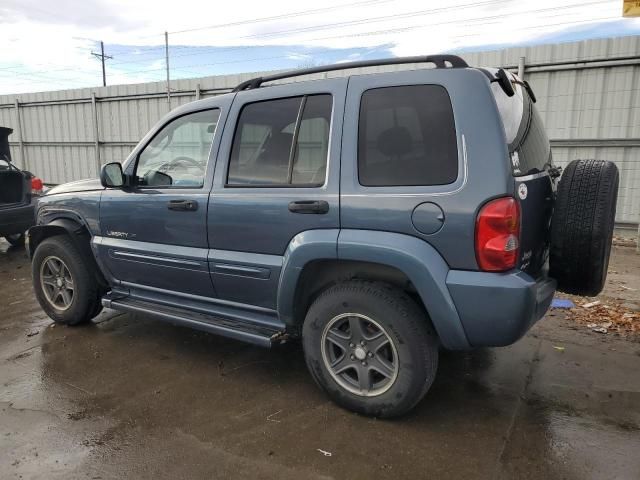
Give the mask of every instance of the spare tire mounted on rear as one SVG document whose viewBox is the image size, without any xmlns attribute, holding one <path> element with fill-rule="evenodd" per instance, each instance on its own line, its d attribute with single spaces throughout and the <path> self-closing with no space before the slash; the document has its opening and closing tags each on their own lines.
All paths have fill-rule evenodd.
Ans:
<svg viewBox="0 0 640 480">
<path fill-rule="evenodd" d="M 602 290 L 606 277 L 612 240 L 619 180 L 619 174 L 616 165 L 610 161 L 596 160 L 575 160 L 570 163 L 564 171 L 558 186 L 555 207 L 551 225 L 550 266 L 550 276 L 558 280 L 558 289 L 567 293 L 580 295 L 595 296 Z"/>
</svg>

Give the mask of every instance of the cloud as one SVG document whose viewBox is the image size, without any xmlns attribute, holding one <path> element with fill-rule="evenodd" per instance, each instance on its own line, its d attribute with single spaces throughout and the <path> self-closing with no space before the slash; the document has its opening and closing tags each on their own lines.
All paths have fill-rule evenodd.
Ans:
<svg viewBox="0 0 640 480">
<path fill-rule="evenodd" d="M 55 4 L 34 0 L 4 0 L 0 6 L 0 93 L 94 86 L 101 82 L 99 62 L 90 54 L 98 49 L 99 39 L 104 41 L 107 54 L 115 56 L 108 63 L 109 83 L 161 80 L 164 57 L 164 31 L 168 29 L 174 76 L 295 67 L 300 63 L 323 63 L 372 54 L 415 55 L 481 47 L 533 43 L 543 39 L 561 38 L 565 40 L 588 37 L 590 29 L 598 25 L 598 36 L 607 28 L 612 32 L 640 33 L 640 19 L 620 20 L 620 0 L 455 0 L 445 3 L 435 0 L 328 0 L 320 4 L 301 3 L 297 0 L 282 0 L 277 3 L 251 0 L 242 3 L 183 0 L 178 4 L 153 0 L 58 0 Z"/>
<path fill-rule="evenodd" d="M 308 60 L 312 59 L 312 55 L 310 54 L 309 54 L 291 52 L 286 54 L 286 58 L 293 60 L 299 61 L 302 60 Z"/>
<path fill-rule="evenodd" d="M 112 28 L 116 30 L 133 29 L 143 26 L 147 22 L 142 19 L 124 15 L 124 10 L 113 8 L 113 2 L 102 0 L 84 0 L 80 2 L 73 0 L 58 0 L 54 3 L 47 3 L 40 0 L 3 0 L 0 10 L 0 23 L 4 24 L 23 21 L 41 24 L 47 24 L 72 26 L 81 26 L 85 28 Z"/>
</svg>

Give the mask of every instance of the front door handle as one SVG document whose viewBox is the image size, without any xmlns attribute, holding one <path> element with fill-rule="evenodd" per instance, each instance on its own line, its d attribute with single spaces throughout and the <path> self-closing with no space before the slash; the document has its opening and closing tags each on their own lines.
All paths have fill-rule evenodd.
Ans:
<svg viewBox="0 0 640 480">
<path fill-rule="evenodd" d="M 293 201 L 289 203 L 288 207 L 289 211 L 293 213 L 310 214 L 326 214 L 329 210 L 329 206 L 328 202 L 321 200 L 303 200 L 299 201 Z"/>
<path fill-rule="evenodd" d="M 170 200 L 167 205 L 168 209 L 174 211 L 196 211 L 198 208 L 198 202 L 194 200 Z"/>
</svg>

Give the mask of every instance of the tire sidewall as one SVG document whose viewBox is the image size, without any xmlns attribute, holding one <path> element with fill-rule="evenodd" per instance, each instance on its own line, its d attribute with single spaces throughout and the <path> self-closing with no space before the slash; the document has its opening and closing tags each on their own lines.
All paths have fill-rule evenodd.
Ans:
<svg viewBox="0 0 640 480">
<path fill-rule="evenodd" d="M 405 318 L 410 315 L 415 316 L 420 314 L 411 308 L 401 309 L 383 297 L 363 293 L 361 289 L 334 288 L 314 302 L 308 312 L 303 329 L 302 341 L 307 365 L 316 383 L 332 397 L 337 403 L 346 408 L 363 414 L 384 417 L 397 416 L 407 411 L 419 401 L 433 381 L 437 367 L 437 347 L 429 336 L 427 329 L 417 333 L 409 328 Z M 350 392 L 339 385 L 326 368 L 322 354 L 322 333 L 329 322 L 337 316 L 346 313 L 357 313 L 367 316 L 382 326 L 393 343 L 397 354 L 399 367 L 398 374 L 392 386 L 382 394 L 371 397 L 360 396 Z M 428 364 L 436 366 L 431 370 L 425 367 L 425 348 L 435 350 L 435 359 Z M 428 320 L 422 315 L 425 325 Z"/>
<path fill-rule="evenodd" d="M 90 273 L 81 253 L 73 245 L 71 241 L 58 237 L 52 237 L 43 241 L 36 249 L 32 261 L 32 274 L 34 291 L 41 306 L 50 318 L 59 323 L 73 325 L 90 320 L 89 310 L 93 309 L 93 299 L 95 302 L 95 280 L 91 277 Z M 71 306 L 63 311 L 55 308 L 47 299 L 41 285 L 41 267 L 44 260 L 51 256 L 56 256 L 64 262 L 72 277 L 74 284 L 74 292 Z"/>
</svg>

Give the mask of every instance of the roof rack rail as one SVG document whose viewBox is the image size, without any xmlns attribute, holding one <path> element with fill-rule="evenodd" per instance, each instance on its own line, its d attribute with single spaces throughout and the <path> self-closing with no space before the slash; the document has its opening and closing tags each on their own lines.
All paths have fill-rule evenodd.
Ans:
<svg viewBox="0 0 640 480">
<path fill-rule="evenodd" d="M 275 74 L 263 77 L 257 77 L 241 83 L 234 88 L 233 92 L 243 91 L 260 87 L 262 83 L 293 77 L 339 70 L 376 66 L 417 63 L 432 63 L 436 65 L 436 68 L 466 68 L 469 66 L 463 59 L 456 55 L 442 54 L 444 55 L 415 56 L 386 59 L 349 62 L 289 71 Z"/>
</svg>

